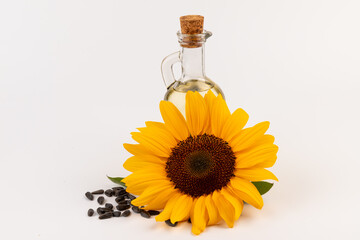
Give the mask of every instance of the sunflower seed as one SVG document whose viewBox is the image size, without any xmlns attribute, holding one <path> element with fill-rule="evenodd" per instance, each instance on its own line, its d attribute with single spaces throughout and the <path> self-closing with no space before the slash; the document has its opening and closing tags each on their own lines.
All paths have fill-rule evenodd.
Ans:
<svg viewBox="0 0 360 240">
<path fill-rule="evenodd" d="M 145 218 L 150 218 L 151 217 L 149 213 L 145 210 L 141 209 L 140 211 L 140 215 Z"/>
<path fill-rule="evenodd" d="M 108 197 L 112 197 L 113 195 L 113 190 L 111 189 L 109 189 L 105 191 L 105 195 Z"/>
<path fill-rule="evenodd" d="M 85 195 L 88 199 L 92 201 L 94 198 L 94 197 L 90 192 L 86 192 Z"/>
<path fill-rule="evenodd" d="M 121 217 L 127 217 L 132 213 L 128 210 L 124 211 L 121 215 Z"/>
<path fill-rule="evenodd" d="M 130 201 L 128 200 L 121 200 L 123 201 L 119 201 L 118 204 L 125 204 L 129 205 L 130 203 Z"/>
<path fill-rule="evenodd" d="M 178 223 L 178 222 L 173 223 L 169 220 L 171 219 L 169 219 L 165 221 L 166 224 L 171 227 L 175 227 Z"/>
<path fill-rule="evenodd" d="M 131 200 L 133 200 L 137 198 L 133 195 L 129 193 L 128 192 L 128 198 Z"/>
<path fill-rule="evenodd" d="M 155 210 L 148 210 L 148 213 L 152 216 L 158 215 L 161 213 L 159 211 Z"/>
<path fill-rule="evenodd" d="M 105 201 L 104 197 L 102 196 L 100 196 L 97 200 L 97 202 L 101 205 L 103 205 Z"/>
<path fill-rule="evenodd" d="M 124 200 L 124 196 L 120 196 L 118 197 L 114 200 L 118 203 L 119 203 Z"/>
<path fill-rule="evenodd" d="M 132 209 L 132 211 L 136 213 L 140 213 L 140 211 L 139 207 L 135 206 L 133 206 Z"/>
<path fill-rule="evenodd" d="M 118 191 L 125 188 L 122 187 L 114 187 L 112 188 L 114 191 Z"/>
<path fill-rule="evenodd" d="M 113 213 L 113 217 L 120 217 L 121 216 L 121 212 L 119 211 L 114 211 Z"/>
<path fill-rule="evenodd" d="M 102 215 L 104 213 L 101 209 L 103 208 L 99 207 L 98 206 L 97 210 L 96 210 L 99 215 Z"/>
<path fill-rule="evenodd" d="M 113 205 L 110 203 L 106 203 L 105 206 L 105 208 L 112 209 L 113 209 Z"/>
<path fill-rule="evenodd" d="M 109 212 L 105 213 L 99 216 L 99 219 L 107 219 L 112 217 L 113 213 L 112 212 Z"/>
<path fill-rule="evenodd" d="M 118 190 L 114 191 L 114 195 L 117 197 L 126 195 L 127 194 L 125 190 L 126 189 L 120 189 L 122 190 Z"/>
<path fill-rule="evenodd" d="M 191 223 L 191 219 L 189 217 L 188 222 Z"/>
<path fill-rule="evenodd" d="M 124 204 L 120 204 L 116 206 L 116 209 L 120 211 L 122 211 L 130 208 L 130 205 Z"/>
<path fill-rule="evenodd" d="M 104 192 L 104 190 L 102 189 L 94 191 L 93 190 L 92 194 L 103 194 Z"/>
<path fill-rule="evenodd" d="M 89 217 L 93 216 L 94 212 L 94 210 L 90 208 L 87 213 Z"/>
</svg>

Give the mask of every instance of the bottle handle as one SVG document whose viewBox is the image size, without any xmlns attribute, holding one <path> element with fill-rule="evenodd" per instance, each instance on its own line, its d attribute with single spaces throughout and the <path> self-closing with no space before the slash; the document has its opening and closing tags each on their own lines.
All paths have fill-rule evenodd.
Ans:
<svg viewBox="0 0 360 240">
<path fill-rule="evenodd" d="M 173 70 L 173 65 L 176 63 L 181 61 L 180 58 L 180 51 L 173 53 L 164 58 L 161 64 L 161 69 L 163 80 L 165 84 L 166 87 L 168 88 L 176 81 Z"/>
</svg>

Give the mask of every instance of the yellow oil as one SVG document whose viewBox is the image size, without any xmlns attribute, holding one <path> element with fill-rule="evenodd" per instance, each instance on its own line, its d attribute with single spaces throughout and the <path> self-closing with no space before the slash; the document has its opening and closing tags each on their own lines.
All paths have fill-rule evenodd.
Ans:
<svg viewBox="0 0 360 240">
<path fill-rule="evenodd" d="M 203 97 L 208 91 L 212 91 L 216 97 L 219 93 L 220 94 L 224 97 L 224 95 L 220 88 L 213 82 L 209 79 L 203 80 L 198 80 L 194 79 L 184 82 L 176 81 L 175 83 L 170 86 L 166 94 L 165 95 L 164 100 L 172 102 L 180 111 L 185 117 L 185 100 L 186 92 L 189 91 L 196 91 L 200 93 Z"/>
</svg>

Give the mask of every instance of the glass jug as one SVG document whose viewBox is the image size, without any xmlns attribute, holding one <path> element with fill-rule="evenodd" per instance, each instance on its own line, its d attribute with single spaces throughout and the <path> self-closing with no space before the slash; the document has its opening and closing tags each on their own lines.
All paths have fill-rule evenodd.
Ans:
<svg viewBox="0 0 360 240">
<path fill-rule="evenodd" d="M 184 34 L 179 31 L 177 33 L 178 39 L 181 47 L 179 51 L 172 54 L 164 58 L 161 65 L 162 76 L 167 89 L 164 99 L 173 103 L 181 112 L 185 117 L 185 97 L 187 91 L 198 91 L 203 97 L 208 91 L 212 91 L 216 95 L 220 94 L 224 97 L 223 93 L 219 86 L 212 81 L 205 75 L 204 62 L 205 41 L 213 34 L 210 32 L 205 30 L 199 34 Z M 181 63 L 181 75 L 179 79 L 175 79 L 173 71 L 173 65 L 179 62 Z"/>
</svg>

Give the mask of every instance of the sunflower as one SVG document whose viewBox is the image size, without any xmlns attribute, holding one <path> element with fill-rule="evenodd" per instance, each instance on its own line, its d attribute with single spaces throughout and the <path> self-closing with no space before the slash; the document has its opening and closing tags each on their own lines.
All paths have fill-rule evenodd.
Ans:
<svg viewBox="0 0 360 240">
<path fill-rule="evenodd" d="M 277 180 L 276 176 L 265 168 L 272 167 L 276 161 L 278 148 L 274 143 L 274 137 L 265 133 L 269 126 L 269 122 L 262 122 L 252 127 L 244 129 L 249 117 L 245 111 L 239 108 L 231 114 L 226 103 L 221 95 L 216 96 L 210 91 L 203 97 L 197 92 L 188 91 L 186 95 L 186 119 L 171 102 L 160 101 L 160 110 L 164 123 L 158 122 L 146 122 L 146 127 L 138 128 L 139 132 L 132 132 L 132 138 L 139 144 L 124 144 L 125 149 L 133 155 L 124 164 L 124 168 L 134 173 L 122 180 L 127 185 L 127 191 L 140 196 L 131 202 L 137 206 L 144 206 L 144 209 L 164 209 L 156 218 L 156 222 L 169 220 L 173 223 L 191 219 L 192 225 L 192 232 L 197 235 L 204 231 L 206 226 L 216 224 L 223 219 L 229 227 L 233 227 L 234 223 L 240 216 L 245 202 L 261 210 L 263 204 L 263 200 L 258 190 L 251 182 L 269 179 Z"/>
</svg>

